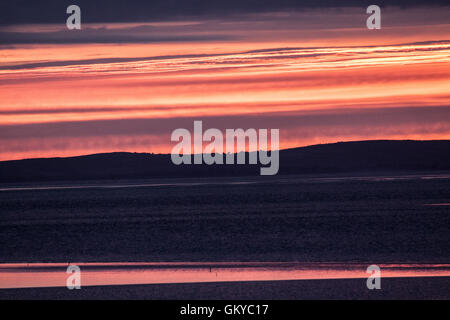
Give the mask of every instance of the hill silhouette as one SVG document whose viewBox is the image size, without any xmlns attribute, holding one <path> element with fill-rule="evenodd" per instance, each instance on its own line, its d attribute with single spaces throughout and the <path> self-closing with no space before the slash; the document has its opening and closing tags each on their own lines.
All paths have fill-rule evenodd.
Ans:
<svg viewBox="0 0 450 320">
<path fill-rule="evenodd" d="M 4 161 L 0 162 L 0 182 L 5 183 L 45 181 L 120 179 L 153 178 L 210 177 L 235 176 L 258 176 L 261 165 L 183 165 L 177 166 L 171 163 L 170 154 L 159 154 L 116 152 L 64 158 L 45 158 Z M 375 140 L 371 141 L 343 142 L 317 145 L 281 150 L 279 174 L 306 174 L 400 172 L 435 171 L 443 171 L 450 170 L 450 140 L 415 141 L 411 140 Z"/>
</svg>

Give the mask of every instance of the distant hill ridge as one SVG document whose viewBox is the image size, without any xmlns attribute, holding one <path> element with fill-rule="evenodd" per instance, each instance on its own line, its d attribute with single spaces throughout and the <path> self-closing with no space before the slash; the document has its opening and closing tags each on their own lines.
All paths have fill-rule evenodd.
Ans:
<svg viewBox="0 0 450 320">
<path fill-rule="evenodd" d="M 259 175 L 260 164 L 254 165 L 183 165 L 177 166 L 171 163 L 170 154 L 131 153 L 123 152 L 116 152 L 64 158 L 45 158 L 4 161 L 0 162 L 0 182 L 12 183 L 17 182 L 48 181 L 78 180 L 115 179 L 158 178 L 203 177 Z M 343 142 L 317 145 L 281 150 L 279 174 L 308 174 L 374 172 L 391 171 L 389 172 L 442 171 L 450 170 L 450 140 L 415 141 L 411 140 L 374 140 L 370 141 Z"/>
</svg>

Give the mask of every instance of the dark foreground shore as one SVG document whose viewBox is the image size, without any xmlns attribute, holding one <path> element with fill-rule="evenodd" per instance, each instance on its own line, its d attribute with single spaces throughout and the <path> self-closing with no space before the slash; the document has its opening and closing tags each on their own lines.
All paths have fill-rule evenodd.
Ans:
<svg viewBox="0 0 450 320">
<path fill-rule="evenodd" d="M 0 299 L 98 299 L 150 299 L 154 300 L 165 299 L 183 299 L 216 300 L 220 299 L 233 300 L 257 300 L 272 299 L 276 300 L 323 299 L 450 299 L 450 277 L 414 277 L 409 278 L 382 278 L 380 290 L 369 290 L 366 286 L 366 279 L 311 280 L 284 281 L 244 282 L 176 284 L 152 285 L 103 286 L 83 287 L 78 290 L 69 290 L 63 287 L 55 288 L 8 289 L 0 290 Z"/>
</svg>

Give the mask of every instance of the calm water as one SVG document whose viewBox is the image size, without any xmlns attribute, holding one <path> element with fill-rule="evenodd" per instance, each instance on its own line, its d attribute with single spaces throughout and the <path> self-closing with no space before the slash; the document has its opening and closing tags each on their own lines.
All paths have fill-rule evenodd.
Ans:
<svg viewBox="0 0 450 320">
<path fill-rule="evenodd" d="M 151 187 L 183 187 L 217 185 L 243 185 L 259 183 L 323 183 L 353 181 L 387 181 L 410 180 L 450 179 L 450 174 L 424 174 L 416 175 L 397 175 L 363 176 L 349 176 L 327 177 L 297 177 L 293 176 L 285 177 L 273 177 L 243 178 L 201 179 L 203 180 L 192 182 L 156 182 L 152 181 L 140 182 L 130 182 L 126 183 L 122 182 L 107 183 L 103 182 L 89 183 L 81 183 L 47 184 L 47 183 L 36 185 L 37 184 L 5 185 L 0 188 L 0 192 L 10 191 L 28 191 L 51 190 L 91 189 L 105 189 Z"/>
<path fill-rule="evenodd" d="M 182 262 L 176 263 L 77 263 L 81 270 L 81 286 L 127 285 L 134 284 L 198 283 L 203 282 L 266 281 L 327 279 L 347 279 L 366 278 L 370 275 L 366 271 L 368 265 L 356 263 L 322 263 L 264 262 L 248 263 L 235 262 L 217 263 L 213 262 L 195 263 Z M 0 264 L 0 288 L 64 287 L 69 276 L 66 272 L 68 264 L 58 263 L 37 263 L 33 264 Z M 450 264 L 380 264 L 381 278 L 400 277 L 450 277 Z"/>
</svg>

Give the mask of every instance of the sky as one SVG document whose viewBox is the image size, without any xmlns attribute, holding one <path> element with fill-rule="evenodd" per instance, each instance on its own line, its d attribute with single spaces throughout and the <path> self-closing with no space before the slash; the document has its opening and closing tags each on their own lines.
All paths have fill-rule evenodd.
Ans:
<svg viewBox="0 0 450 320">
<path fill-rule="evenodd" d="M 82 30 L 67 30 L 65 22 L 67 16 L 64 1 L 47 1 L 40 2 L 42 9 L 24 1 L 4 2 L 0 7 L 3 18 L 0 24 L 0 160 L 77 155 L 117 151 L 169 153 L 174 144 L 170 139 L 171 132 L 178 128 L 193 129 L 193 120 L 202 120 L 204 128 L 280 129 L 280 145 L 281 149 L 329 142 L 381 139 L 450 139 L 450 8 L 439 1 L 423 3 L 412 1 L 413 5 L 381 6 L 381 30 L 369 30 L 366 26 L 366 7 L 349 0 L 335 8 L 335 1 L 315 2 L 284 1 L 272 2 L 233 1 L 225 3 L 219 1 L 201 2 L 154 1 L 152 5 L 138 1 L 125 8 L 118 1 L 102 2 L 80 2 Z"/>
</svg>

